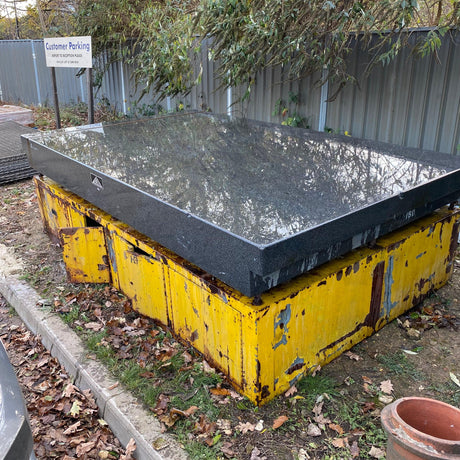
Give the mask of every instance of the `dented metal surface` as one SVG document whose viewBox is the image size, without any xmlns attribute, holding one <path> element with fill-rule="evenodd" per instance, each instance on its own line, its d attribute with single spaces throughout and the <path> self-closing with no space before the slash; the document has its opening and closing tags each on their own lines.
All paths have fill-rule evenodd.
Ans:
<svg viewBox="0 0 460 460">
<path fill-rule="evenodd" d="M 104 248 L 89 269 L 86 265 L 74 266 L 74 272 L 92 270 L 97 273 L 101 265 L 109 265 L 110 282 L 132 299 L 134 308 L 167 326 L 177 335 L 203 353 L 210 364 L 222 370 L 236 388 L 256 404 L 262 404 L 286 390 L 303 375 L 328 362 L 408 309 L 445 283 L 449 277 L 458 240 L 460 211 L 443 209 L 379 239 L 370 247 L 361 248 L 320 266 L 286 284 L 254 297 L 247 297 L 104 212 L 49 180 L 37 180 L 41 210 L 46 228 L 64 239 L 64 252 L 91 260 L 95 250 L 88 244 L 90 233 L 98 234 L 97 250 Z"/>
</svg>

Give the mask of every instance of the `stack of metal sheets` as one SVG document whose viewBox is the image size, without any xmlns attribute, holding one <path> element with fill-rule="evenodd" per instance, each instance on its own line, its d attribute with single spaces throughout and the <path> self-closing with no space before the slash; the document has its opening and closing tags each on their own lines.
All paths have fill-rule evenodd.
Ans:
<svg viewBox="0 0 460 460">
<path fill-rule="evenodd" d="M 11 182 L 31 177 L 36 172 L 30 166 L 26 156 L 22 151 L 20 135 L 33 132 L 36 130 L 11 121 L 0 122 L 0 184 Z"/>
</svg>

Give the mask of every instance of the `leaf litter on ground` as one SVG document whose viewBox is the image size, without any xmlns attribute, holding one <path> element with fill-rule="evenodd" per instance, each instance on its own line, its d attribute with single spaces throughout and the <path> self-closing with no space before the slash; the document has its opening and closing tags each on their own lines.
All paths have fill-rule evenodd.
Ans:
<svg viewBox="0 0 460 460">
<path fill-rule="evenodd" d="M 13 324 L 8 326 L 11 316 L 4 300 L 0 298 L 0 315 L 2 326 L 0 336 L 18 376 L 29 413 L 34 440 L 34 447 L 37 459 L 64 458 L 68 460 L 80 458 L 132 459 L 136 447 L 131 443 L 124 450 L 105 422 L 101 423 L 98 413 L 98 408 L 90 390 L 81 391 L 74 385 L 66 372 L 44 347 L 39 337 L 32 334 L 22 325 Z"/>
</svg>

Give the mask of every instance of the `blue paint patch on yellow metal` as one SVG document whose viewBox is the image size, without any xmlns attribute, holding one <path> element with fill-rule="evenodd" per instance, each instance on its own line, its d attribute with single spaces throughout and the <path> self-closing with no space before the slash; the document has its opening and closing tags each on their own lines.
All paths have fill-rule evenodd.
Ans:
<svg viewBox="0 0 460 460">
<path fill-rule="evenodd" d="M 282 344 L 287 345 L 287 334 L 289 330 L 287 326 L 291 318 L 291 305 L 287 304 L 285 309 L 281 310 L 275 321 L 274 327 L 275 337 L 276 337 L 278 327 L 282 332 L 282 336 L 280 340 L 274 345 L 273 349 L 275 349 Z"/>
<path fill-rule="evenodd" d="M 423 252 L 417 255 L 416 258 L 417 259 L 421 258 L 422 256 L 426 254 L 426 251 L 423 251 Z"/>
<path fill-rule="evenodd" d="M 110 238 L 106 238 L 107 249 L 109 256 L 113 272 L 116 273 L 118 272 L 115 252 L 112 243 L 112 239 Z"/>
<path fill-rule="evenodd" d="M 387 269 L 384 276 L 384 285 L 385 287 L 383 303 L 383 308 L 385 316 L 389 316 L 391 311 L 397 304 L 397 302 L 391 302 L 392 292 L 392 287 L 394 283 L 393 273 L 394 263 L 394 257 L 390 255 L 388 262 Z"/>
<path fill-rule="evenodd" d="M 299 374 L 294 377 L 294 378 L 289 381 L 289 387 L 292 387 L 303 375 L 303 373 L 299 373 Z"/>
<path fill-rule="evenodd" d="M 228 299 L 224 292 L 223 293 L 222 291 L 220 296 L 222 300 L 225 304 L 228 304 Z"/>
</svg>

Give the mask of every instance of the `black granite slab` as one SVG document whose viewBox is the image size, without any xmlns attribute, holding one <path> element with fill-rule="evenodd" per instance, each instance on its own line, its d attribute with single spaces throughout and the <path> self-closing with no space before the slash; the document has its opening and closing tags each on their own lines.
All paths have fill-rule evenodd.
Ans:
<svg viewBox="0 0 460 460">
<path fill-rule="evenodd" d="M 202 113 L 181 113 L 146 119 L 87 126 L 24 136 L 24 147 L 34 168 L 168 248 L 246 295 L 256 295 L 379 237 L 458 199 L 460 195 L 460 158 L 453 156 L 271 124 Z"/>
</svg>

